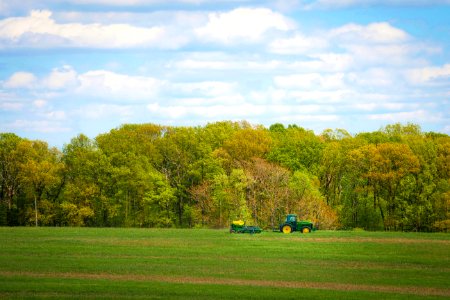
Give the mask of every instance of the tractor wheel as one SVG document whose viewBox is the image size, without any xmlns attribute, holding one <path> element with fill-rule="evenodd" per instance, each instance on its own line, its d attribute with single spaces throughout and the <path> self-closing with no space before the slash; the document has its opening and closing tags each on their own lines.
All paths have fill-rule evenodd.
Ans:
<svg viewBox="0 0 450 300">
<path fill-rule="evenodd" d="M 302 229 L 302 233 L 310 233 L 310 228 L 308 227 L 303 227 Z"/>
<path fill-rule="evenodd" d="M 288 234 L 292 232 L 292 230 L 291 226 L 287 225 L 284 225 L 282 228 L 282 232 L 286 234 Z"/>
</svg>

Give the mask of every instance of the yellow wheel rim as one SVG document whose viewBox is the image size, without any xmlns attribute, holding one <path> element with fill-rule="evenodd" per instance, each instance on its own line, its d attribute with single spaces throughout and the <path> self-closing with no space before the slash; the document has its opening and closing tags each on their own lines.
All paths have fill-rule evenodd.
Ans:
<svg viewBox="0 0 450 300">
<path fill-rule="evenodd" d="M 289 234 L 287 233 L 291 233 L 291 227 L 289 226 L 283 226 L 283 227 L 282 229 L 283 233 Z"/>
<path fill-rule="evenodd" d="M 303 228 L 302 232 L 305 233 L 309 233 L 310 231 L 311 230 L 307 227 Z"/>
</svg>

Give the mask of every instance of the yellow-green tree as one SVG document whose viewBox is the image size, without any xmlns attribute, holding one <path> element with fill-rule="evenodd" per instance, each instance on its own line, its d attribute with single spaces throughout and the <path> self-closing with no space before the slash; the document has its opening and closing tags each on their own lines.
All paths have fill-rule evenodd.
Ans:
<svg viewBox="0 0 450 300">
<path fill-rule="evenodd" d="M 360 176 L 365 179 L 364 186 L 356 186 L 355 189 L 361 188 L 361 193 L 371 194 L 373 198 L 373 206 L 379 209 L 380 214 L 385 229 L 395 229 L 398 225 L 398 214 L 400 205 L 398 198 L 402 181 L 408 177 L 418 173 L 420 165 L 417 158 L 411 150 L 408 145 L 397 143 L 383 143 L 378 145 L 370 144 L 357 149 L 349 153 L 350 157 L 351 166 L 357 170 Z"/>
<path fill-rule="evenodd" d="M 40 217 L 45 225 L 54 225 L 52 210 L 53 202 L 49 201 L 48 197 L 52 188 L 61 185 L 63 181 L 63 174 L 64 166 L 61 160 L 61 153 L 55 148 L 49 148 L 47 142 L 37 141 L 32 141 L 24 140 L 18 144 L 17 149 L 23 156 L 24 161 L 20 165 L 21 180 L 28 187 L 29 197 L 33 199 L 34 213 L 32 214 L 28 213 L 28 218 L 29 222 L 33 219 L 33 223 L 38 226 Z M 42 201 L 46 201 L 45 205 L 47 214 L 40 215 L 38 206 Z M 52 214 L 51 218 L 48 214 Z"/>
</svg>

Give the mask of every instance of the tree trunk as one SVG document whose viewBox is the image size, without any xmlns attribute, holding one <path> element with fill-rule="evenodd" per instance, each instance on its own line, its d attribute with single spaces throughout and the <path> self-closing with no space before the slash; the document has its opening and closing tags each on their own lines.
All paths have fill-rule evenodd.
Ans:
<svg viewBox="0 0 450 300">
<path fill-rule="evenodd" d="M 38 227 L 38 219 L 37 204 L 37 197 L 35 194 L 34 198 L 35 214 L 35 227 Z"/>
<path fill-rule="evenodd" d="M 382 208 L 380 204 L 378 204 L 382 220 L 384 229 L 386 232 L 386 226 L 384 213 Z"/>
</svg>

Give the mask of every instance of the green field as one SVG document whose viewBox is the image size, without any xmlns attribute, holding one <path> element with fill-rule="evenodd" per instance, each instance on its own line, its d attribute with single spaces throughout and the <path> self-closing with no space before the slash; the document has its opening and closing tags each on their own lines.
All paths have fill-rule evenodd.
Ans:
<svg viewBox="0 0 450 300">
<path fill-rule="evenodd" d="M 0 299 L 45 298 L 115 299 L 130 298 L 155 299 L 403 299 L 450 299 L 450 234 L 438 234 L 320 231 L 304 235 L 297 233 L 286 235 L 279 233 L 267 232 L 257 235 L 230 235 L 226 230 L 66 228 L 0 228 Z"/>
</svg>

